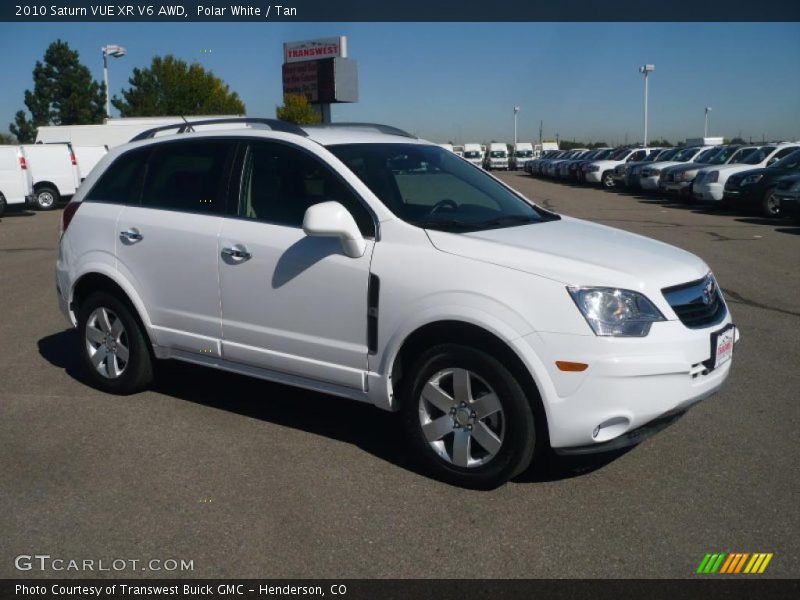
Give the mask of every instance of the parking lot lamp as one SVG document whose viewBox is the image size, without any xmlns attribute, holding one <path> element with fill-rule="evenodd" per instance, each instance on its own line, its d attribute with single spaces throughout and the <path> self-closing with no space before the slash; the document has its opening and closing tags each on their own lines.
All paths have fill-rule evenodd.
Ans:
<svg viewBox="0 0 800 600">
<path fill-rule="evenodd" d="M 110 44 L 102 47 L 101 50 L 103 55 L 104 77 L 106 96 L 106 117 L 110 117 L 110 97 L 108 73 L 108 57 L 120 58 L 126 54 L 125 48 L 118 45 Z"/>
<path fill-rule="evenodd" d="M 705 118 L 704 133 L 704 137 L 708 137 L 708 133 L 709 113 L 712 111 L 712 107 L 705 107 Z"/>
<path fill-rule="evenodd" d="M 517 139 L 517 117 L 520 110 L 520 106 L 514 106 L 513 110 L 514 118 L 514 146 L 516 149 Z"/>
<path fill-rule="evenodd" d="M 650 72 L 654 71 L 655 67 L 653 64 L 645 64 L 639 68 L 639 72 L 644 75 L 644 127 L 643 146 L 647 148 L 648 140 L 648 76 Z"/>
</svg>

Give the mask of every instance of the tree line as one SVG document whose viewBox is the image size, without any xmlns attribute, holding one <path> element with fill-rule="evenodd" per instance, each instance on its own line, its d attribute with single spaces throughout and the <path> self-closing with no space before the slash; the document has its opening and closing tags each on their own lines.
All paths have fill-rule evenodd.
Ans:
<svg viewBox="0 0 800 600">
<path fill-rule="evenodd" d="M 77 125 L 102 124 L 105 117 L 106 84 L 94 80 L 89 69 L 80 62 L 79 53 L 71 48 L 68 43 L 59 39 L 49 45 L 42 59 L 36 61 L 33 71 L 33 89 L 24 91 L 24 104 L 27 110 L 18 110 L 9 128 L 11 135 L 0 133 L 0 143 L 12 143 L 15 137 L 20 144 L 35 142 L 38 127 L 48 125 Z M 240 97 L 220 78 L 196 62 L 190 63 L 170 55 L 154 57 L 147 68 L 135 68 L 120 96 L 114 95 L 110 101 L 122 117 L 216 115 L 246 114 L 246 107 Z M 319 116 L 304 96 L 286 96 L 283 106 L 276 107 L 276 116 L 302 124 L 319 122 Z"/>
</svg>

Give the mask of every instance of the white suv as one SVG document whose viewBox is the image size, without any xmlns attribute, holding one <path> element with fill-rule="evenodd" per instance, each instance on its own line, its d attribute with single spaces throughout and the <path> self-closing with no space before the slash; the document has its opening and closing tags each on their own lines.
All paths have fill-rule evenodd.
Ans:
<svg viewBox="0 0 800 600">
<path fill-rule="evenodd" d="M 64 211 L 56 270 L 58 300 L 64 313 L 79 330 L 82 359 L 96 387 L 126 395 L 149 385 L 155 359 L 175 359 L 330 393 L 402 413 L 411 446 L 430 473 L 449 482 L 471 487 L 493 487 L 522 472 L 549 445 L 561 454 L 595 452 L 634 444 L 666 425 L 693 404 L 717 391 L 728 376 L 737 332 L 714 276 L 700 258 L 662 242 L 546 211 L 489 174 L 444 149 L 385 126 L 298 126 L 264 119 L 261 127 L 154 136 L 112 150 L 95 168 Z"/>
</svg>

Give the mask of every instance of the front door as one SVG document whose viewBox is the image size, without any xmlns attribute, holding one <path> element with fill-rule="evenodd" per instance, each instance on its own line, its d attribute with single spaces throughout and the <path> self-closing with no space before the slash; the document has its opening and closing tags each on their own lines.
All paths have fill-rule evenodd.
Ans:
<svg viewBox="0 0 800 600">
<path fill-rule="evenodd" d="M 218 249 L 222 303 L 223 354 L 226 359 L 362 390 L 367 367 L 367 299 L 370 261 L 374 244 L 374 225 L 371 215 L 345 182 L 318 157 L 306 150 L 287 143 L 261 141 L 250 144 L 245 157 L 237 216 L 225 219 L 220 235 Z M 330 200 L 339 201 L 350 211 L 367 239 L 367 249 L 363 256 L 354 259 L 343 254 L 338 238 L 307 237 L 301 228 L 305 210 L 313 204 Z"/>
</svg>

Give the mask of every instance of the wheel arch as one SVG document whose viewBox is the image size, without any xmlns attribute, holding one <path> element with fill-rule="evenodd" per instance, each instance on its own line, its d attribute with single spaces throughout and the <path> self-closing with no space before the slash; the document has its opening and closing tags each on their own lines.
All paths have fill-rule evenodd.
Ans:
<svg viewBox="0 0 800 600">
<path fill-rule="evenodd" d="M 397 393 L 414 360 L 420 353 L 433 346 L 446 343 L 461 344 L 485 351 L 497 358 L 511 372 L 525 392 L 534 413 L 537 437 L 549 445 L 549 431 L 546 412 L 542 398 L 542 391 L 538 382 L 514 347 L 499 334 L 481 325 L 458 319 L 447 319 L 428 322 L 419 326 L 404 337 L 398 349 L 391 358 L 388 367 L 389 380 L 393 391 L 392 397 L 397 399 Z M 392 403 L 399 404 L 399 398 Z"/>
<path fill-rule="evenodd" d="M 80 275 L 72 287 L 69 303 L 69 310 L 74 315 L 77 323 L 77 312 L 80 306 L 93 292 L 102 291 L 109 293 L 118 298 L 129 306 L 133 315 L 145 333 L 145 338 L 152 353 L 156 344 L 147 314 L 140 298 L 130 286 L 116 279 L 108 273 L 94 271 L 90 271 Z"/>
</svg>

